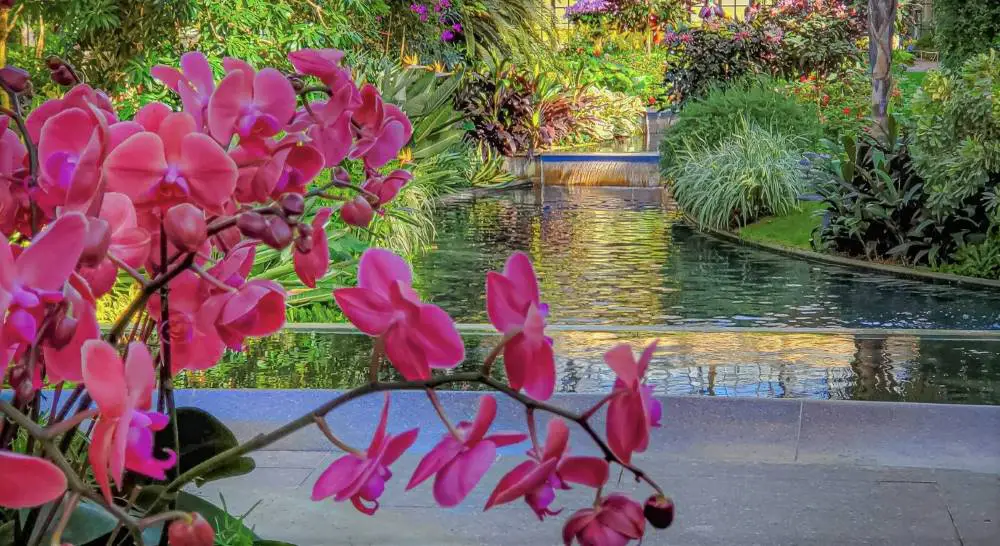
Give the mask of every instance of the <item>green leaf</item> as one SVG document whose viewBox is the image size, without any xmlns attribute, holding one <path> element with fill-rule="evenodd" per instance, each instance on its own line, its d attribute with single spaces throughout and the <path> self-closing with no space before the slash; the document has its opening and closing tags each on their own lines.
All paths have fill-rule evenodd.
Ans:
<svg viewBox="0 0 1000 546">
<path fill-rule="evenodd" d="M 179 462 L 180 469 L 189 469 L 221 453 L 238 445 L 235 435 L 218 419 L 201 409 L 189 407 L 177 408 L 177 421 L 180 441 Z M 217 468 L 204 475 L 196 478 L 195 483 L 200 486 L 209 481 L 246 474 L 252 471 L 255 466 L 253 459 L 246 457 L 241 457 Z M 168 427 L 156 434 L 156 445 L 161 448 L 173 444 L 171 427 Z"/>
<path fill-rule="evenodd" d="M 12 546 L 14 542 L 14 521 L 10 520 L 0 525 L 0 546 Z"/>
<path fill-rule="evenodd" d="M 72 514 L 65 530 L 62 535 L 62 541 L 73 544 L 86 544 L 113 531 L 117 524 L 117 519 L 100 506 L 88 500 L 82 500 Z M 45 538 L 42 543 L 49 544 L 49 538 Z"/>
</svg>

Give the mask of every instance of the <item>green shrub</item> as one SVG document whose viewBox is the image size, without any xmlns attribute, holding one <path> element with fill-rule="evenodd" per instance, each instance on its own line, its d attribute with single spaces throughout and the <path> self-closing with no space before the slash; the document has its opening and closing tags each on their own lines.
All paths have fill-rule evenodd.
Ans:
<svg viewBox="0 0 1000 546">
<path fill-rule="evenodd" d="M 932 72 L 927 75 L 922 87 L 914 96 L 909 117 L 914 126 L 914 150 L 919 172 L 927 181 L 930 193 L 934 194 L 929 204 L 934 217 L 939 220 L 955 215 L 971 200 L 979 205 L 985 197 L 992 196 L 1000 182 L 1000 53 L 993 50 L 970 59 L 957 71 Z M 988 208 L 991 214 L 997 214 L 992 199 Z"/>
<path fill-rule="evenodd" d="M 995 279 L 1000 279 L 1000 236 L 994 235 L 979 243 L 965 245 L 958 249 L 952 257 L 952 263 L 943 265 L 937 269 L 944 272 L 962 275 Z"/>
<path fill-rule="evenodd" d="M 766 215 L 781 216 L 793 210 L 797 207 L 797 197 L 804 188 L 798 167 L 799 155 L 794 151 L 801 146 L 800 139 L 780 133 L 771 128 L 763 127 L 742 119 L 738 129 L 732 136 L 713 146 L 689 146 L 682 151 L 672 186 L 673 195 L 680 207 L 700 225 L 718 229 L 742 226 Z"/>
<path fill-rule="evenodd" d="M 713 89 L 702 99 L 689 102 L 679 113 L 677 120 L 666 132 L 660 145 L 661 165 L 668 178 L 675 165 L 677 154 L 689 147 L 713 147 L 737 130 L 744 121 L 770 129 L 774 132 L 789 136 L 800 146 L 805 147 L 819 138 L 820 126 L 815 113 L 785 94 L 779 83 L 769 79 L 746 80 L 724 89 L 720 88 Z"/>
<path fill-rule="evenodd" d="M 977 0 L 935 0 L 933 8 L 935 24 L 935 40 L 944 66 L 957 67 L 969 58 L 985 51 L 996 44 L 1000 36 L 1000 2 Z"/>
</svg>

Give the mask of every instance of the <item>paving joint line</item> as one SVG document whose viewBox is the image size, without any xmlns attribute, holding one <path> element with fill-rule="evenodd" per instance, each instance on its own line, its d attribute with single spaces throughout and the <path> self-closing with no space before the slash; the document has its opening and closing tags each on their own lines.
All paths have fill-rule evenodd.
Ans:
<svg viewBox="0 0 1000 546">
<path fill-rule="evenodd" d="M 800 442 L 802 426 L 802 418 L 804 411 L 804 402 L 801 400 L 798 401 L 800 408 L 798 418 L 796 435 L 795 446 L 795 450 L 794 455 L 793 462 L 797 462 L 799 454 Z"/>
<path fill-rule="evenodd" d="M 936 487 L 939 497 L 944 505 L 953 529 L 957 541 L 959 546 L 964 546 L 964 542 L 954 517 L 951 507 L 942 491 L 939 482 Z"/>
</svg>

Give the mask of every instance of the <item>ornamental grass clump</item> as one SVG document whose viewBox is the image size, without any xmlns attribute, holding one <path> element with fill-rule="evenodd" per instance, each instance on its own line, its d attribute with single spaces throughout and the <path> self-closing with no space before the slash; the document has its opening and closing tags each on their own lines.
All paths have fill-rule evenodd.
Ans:
<svg viewBox="0 0 1000 546">
<path fill-rule="evenodd" d="M 690 146 L 681 151 L 672 184 L 672 192 L 679 206 L 701 226 L 717 229 L 727 229 L 746 225 L 764 216 L 785 214 L 797 208 L 797 198 L 804 188 L 799 169 L 799 139 L 783 135 L 772 128 L 760 126 L 744 120 L 736 133 L 713 147 Z"/>
</svg>

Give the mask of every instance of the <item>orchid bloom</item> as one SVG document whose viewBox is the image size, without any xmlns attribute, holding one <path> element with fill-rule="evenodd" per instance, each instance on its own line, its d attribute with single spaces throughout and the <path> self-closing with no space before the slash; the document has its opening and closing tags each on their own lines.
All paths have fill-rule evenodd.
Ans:
<svg viewBox="0 0 1000 546">
<path fill-rule="evenodd" d="M 21 206 L 20 200 L 16 197 L 18 193 L 25 194 L 25 187 L 23 177 L 14 173 L 25 173 L 23 166 L 27 150 L 17 134 L 9 126 L 9 118 L 0 115 L 0 234 L 7 235 L 16 230 L 16 226 Z"/>
<path fill-rule="evenodd" d="M 65 205 L 74 210 L 84 212 L 97 191 L 100 178 L 100 164 L 105 142 L 108 138 L 106 126 L 100 127 L 91 112 L 78 108 L 68 108 L 49 118 L 42 127 L 38 146 L 39 164 L 41 172 L 39 183 L 46 191 L 54 194 L 49 200 L 52 206 Z"/>
<path fill-rule="evenodd" d="M 288 59 L 298 72 L 318 78 L 335 93 L 345 86 L 352 89 L 352 101 L 360 100 L 359 93 L 354 83 L 349 70 L 340 64 L 344 57 L 344 52 L 334 49 L 302 49 L 288 54 Z"/>
<path fill-rule="evenodd" d="M 5 451 L 0 451 L 0 482 L 3 486 L 0 490 L 0 506 L 13 509 L 32 508 L 51 502 L 62 496 L 67 487 L 67 481 L 64 473 L 54 464 L 42 458 Z"/>
<path fill-rule="evenodd" d="M 32 111 L 24 121 L 30 138 L 32 142 L 39 142 L 44 124 L 52 117 L 67 109 L 77 108 L 88 112 L 92 105 L 104 118 L 107 124 L 113 124 L 118 120 L 113 105 L 108 97 L 104 92 L 95 90 L 85 83 L 73 87 L 61 98 L 48 100 Z"/>
<path fill-rule="evenodd" d="M 103 196 L 99 217 L 109 223 L 111 229 L 109 253 L 131 267 L 138 268 L 144 263 L 149 255 L 151 238 L 149 232 L 138 226 L 137 215 L 131 200 L 123 193 L 107 192 Z M 95 297 L 100 297 L 111 290 L 117 277 L 118 267 L 109 258 L 92 268 L 81 268 L 80 273 L 88 282 Z"/>
<path fill-rule="evenodd" d="M 350 322 L 367 335 L 383 339 L 387 358 L 407 380 L 429 379 L 431 368 L 452 368 L 464 359 L 464 345 L 452 319 L 438 306 L 421 302 L 412 288 L 412 274 L 408 264 L 400 257 L 384 249 L 370 248 L 361 255 L 358 268 L 358 286 L 354 288 L 342 288 L 334 291 L 334 297 Z"/>
<path fill-rule="evenodd" d="M 410 139 L 413 131 L 411 123 L 405 114 L 395 105 L 384 103 L 377 90 L 372 85 L 365 85 L 361 91 L 362 102 L 353 115 L 353 120 L 358 126 L 358 138 L 349 156 L 351 159 L 364 158 L 365 165 L 369 168 L 379 168 L 398 155 L 400 151 Z"/>
<path fill-rule="evenodd" d="M 246 337 L 263 337 L 278 332 L 285 324 L 285 290 L 274 281 L 263 279 L 254 279 L 244 283 L 234 291 L 215 295 L 205 301 L 199 312 L 199 321 L 206 321 L 214 326 L 218 335 L 229 348 L 239 351 Z"/>
<path fill-rule="evenodd" d="M 50 335 L 42 347 L 47 379 L 53 384 L 63 381 L 79 382 L 83 380 L 82 371 L 82 346 L 87 340 L 100 338 L 100 328 L 97 317 L 94 298 L 84 280 L 79 277 L 72 277 L 64 289 L 65 301 L 68 305 L 64 315 L 56 325 L 56 335 Z M 68 339 L 57 339 L 69 333 Z"/>
<path fill-rule="evenodd" d="M 386 482 L 393 476 L 389 468 L 414 442 L 419 432 L 417 428 L 411 429 L 397 435 L 387 435 L 386 430 L 390 398 L 387 392 L 376 430 L 369 446 L 364 452 L 346 454 L 333 462 L 320 476 L 314 485 L 311 497 L 315 502 L 333 496 L 336 503 L 349 499 L 357 510 L 368 515 L 373 515 L 379 507 L 378 499 L 384 491 Z M 373 506 L 367 506 L 364 501 L 372 502 Z"/>
<path fill-rule="evenodd" d="M 215 83 L 212 70 L 205 55 L 200 52 L 194 51 L 183 54 L 180 59 L 181 71 L 164 65 L 156 65 L 150 69 L 150 74 L 180 96 L 185 112 L 191 114 L 199 128 L 204 127 L 206 117 L 205 112 L 215 87 Z"/>
<path fill-rule="evenodd" d="M 492 465 L 496 458 L 496 448 L 519 443 L 526 438 L 526 434 L 503 432 L 485 436 L 495 418 L 498 405 L 492 395 L 482 395 L 480 399 L 477 413 L 473 423 L 463 421 L 456 428 L 456 436 L 448 433 L 419 463 L 405 489 L 409 490 L 435 475 L 433 491 L 435 500 L 441 507 L 453 507 L 462 502 Z"/>
<path fill-rule="evenodd" d="M 306 185 L 314 179 L 324 167 L 323 156 L 317 148 L 309 144 L 296 144 L 288 139 L 284 139 L 277 144 L 266 144 L 267 154 L 262 158 L 258 150 L 251 150 L 240 146 L 230 152 L 230 156 L 239 167 L 239 172 L 235 195 L 240 202 L 264 202 L 288 192 L 304 194 Z"/>
<path fill-rule="evenodd" d="M 489 272 L 487 276 L 487 312 L 490 321 L 498 331 L 509 337 L 504 347 L 504 363 L 510 386 L 517 390 L 523 389 L 531 396 L 540 400 L 551 398 L 555 385 L 555 362 L 551 340 L 544 335 L 545 317 L 549 306 L 541 303 L 537 278 L 529 258 L 524 253 L 516 252 L 507 260 L 503 273 Z"/>
<path fill-rule="evenodd" d="M 161 331 L 171 339 L 171 372 L 175 374 L 184 369 L 201 370 L 210 368 L 216 364 L 225 352 L 225 346 L 211 318 L 205 313 L 200 312 L 205 298 L 201 281 L 193 271 L 184 271 L 169 283 L 169 315 L 166 326 L 160 325 Z M 158 294 L 150 298 L 148 309 L 150 316 L 160 318 L 160 298 Z"/>
<path fill-rule="evenodd" d="M 208 136 L 197 131 L 194 118 L 186 113 L 173 113 L 162 120 L 157 132 L 144 132 L 132 135 L 110 153 L 105 163 L 109 190 L 125 194 L 137 205 L 154 205 L 165 209 L 175 204 L 192 201 L 210 211 L 219 210 L 231 196 L 236 186 L 237 166 L 221 147 Z"/>
<path fill-rule="evenodd" d="M 401 169 L 397 169 L 384 176 L 372 176 L 367 179 L 362 188 L 378 198 L 377 208 L 381 207 L 393 200 L 399 192 L 413 177 L 412 173 Z"/>
<path fill-rule="evenodd" d="M 312 230 L 308 236 L 309 242 L 309 252 L 300 252 L 297 248 L 293 255 L 293 262 L 295 271 L 300 280 L 307 286 L 311 288 L 316 288 L 317 280 L 323 277 L 328 271 L 330 258 L 329 244 L 327 237 L 325 226 L 331 215 L 332 211 L 328 208 L 321 208 L 314 217 L 311 226 Z"/>
<path fill-rule="evenodd" d="M 544 448 L 540 453 L 536 448 L 528 452 L 530 459 L 520 464 L 502 477 L 487 501 L 485 509 L 513 501 L 522 496 L 540 521 L 546 516 L 553 516 L 559 514 L 561 510 L 550 511 L 549 507 L 555 499 L 555 489 L 568 490 L 567 482 L 598 488 L 606 483 L 609 473 L 609 466 L 606 460 L 596 457 L 567 457 L 569 433 L 568 427 L 562 419 L 555 418 L 549 421 Z"/>
<path fill-rule="evenodd" d="M 83 378 L 88 392 L 96 403 L 99 412 L 88 454 L 95 479 L 106 501 L 112 503 L 109 477 L 120 488 L 125 469 L 156 479 L 165 479 L 165 471 L 176 463 L 176 453 L 166 449 L 167 459 L 157 459 L 153 453 L 153 432 L 163 429 L 170 421 L 166 415 L 150 411 L 155 380 L 152 359 L 145 345 L 138 342 L 129 343 L 124 364 L 113 346 L 102 340 L 90 340 L 83 344 Z"/>
<path fill-rule="evenodd" d="M 6 242 L 0 243 L 0 343 L 0 378 L 4 375 L 7 363 L 7 352 L 13 345 L 34 343 L 44 304 L 62 301 L 63 297 L 62 288 L 75 268 L 83 251 L 87 220 L 81 213 L 68 213 L 52 223 L 35 238 L 15 259 L 10 245 Z"/>
<path fill-rule="evenodd" d="M 214 91 L 208 104 L 207 119 L 210 133 L 221 145 L 228 146 L 234 134 L 239 135 L 241 146 L 266 153 L 265 139 L 277 135 L 291 120 L 295 113 L 296 95 L 288 79 L 276 69 L 266 68 L 258 72 L 244 62 L 233 59 L 226 59 L 227 74 Z"/>
<path fill-rule="evenodd" d="M 645 520 L 642 505 L 620 494 L 611 494 L 601 500 L 598 507 L 579 510 L 566 522 L 563 531 L 564 546 L 571 546 L 575 538 L 581 546 L 624 546 L 632 540 L 642 540 L 645 528 Z"/>
<path fill-rule="evenodd" d="M 643 384 L 643 379 L 658 343 L 654 341 L 644 349 L 637 363 L 630 347 L 626 344 L 617 345 L 605 354 L 604 360 L 618 376 L 612 391 L 616 394 L 608 404 L 607 435 L 609 447 L 624 463 L 630 463 L 632 453 L 645 451 L 648 445 L 650 426 L 658 426 L 663 411 L 661 405 L 653 396 L 653 388 Z"/>
<path fill-rule="evenodd" d="M 336 166 L 347 157 L 353 144 L 352 139 L 351 119 L 353 112 L 360 104 L 354 100 L 357 92 L 352 83 L 350 86 L 343 86 L 325 102 L 313 102 L 309 109 L 301 111 L 288 129 L 292 132 L 304 131 L 306 136 L 323 154 L 325 167 Z"/>
</svg>

